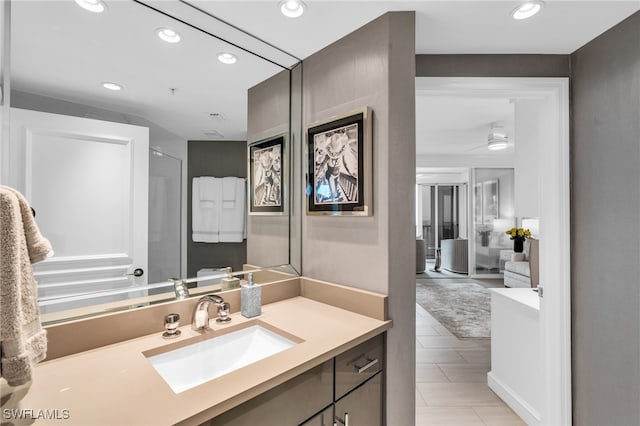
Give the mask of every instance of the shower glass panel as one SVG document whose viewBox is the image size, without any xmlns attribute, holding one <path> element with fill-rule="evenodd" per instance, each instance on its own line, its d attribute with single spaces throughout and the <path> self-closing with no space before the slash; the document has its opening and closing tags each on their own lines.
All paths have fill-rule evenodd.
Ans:
<svg viewBox="0 0 640 426">
<path fill-rule="evenodd" d="M 503 168 L 482 169 L 473 169 L 473 223 L 475 239 L 475 275 L 497 275 L 503 272 L 505 263 L 510 257 L 514 244 L 504 232 L 515 225 L 514 208 L 514 170 L 510 168 Z"/>
<path fill-rule="evenodd" d="M 149 284 L 165 281 L 171 277 L 181 277 L 181 243 L 180 239 L 181 219 L 181 189 L 182 161 L 159 151 L 150 148 L 149 153 L 149 223 L 148 280 Z M 166 292 L 166 289 L 160 289 L 159 292 Z M 153 289 L 148 292 L 153 295 Z"/>
</svg>

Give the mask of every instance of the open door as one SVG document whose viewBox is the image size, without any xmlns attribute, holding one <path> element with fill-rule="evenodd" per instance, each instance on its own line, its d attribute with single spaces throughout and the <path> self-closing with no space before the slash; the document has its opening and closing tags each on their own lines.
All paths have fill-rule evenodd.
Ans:
<svg viewBox="0 0 640 426">
<path fill-rule="evenodd" d="M 148 129 L 143 127 L 20 109 L 11 109 L 11 127 L 9 185 L 23 193 L 36 212 L 36 219 L 41 231 L 52 243 L 54 255 L 34 268 L 42 313 L 59 311 L 145 295 L 147 282 L 148 198 Z"/>
</svg>

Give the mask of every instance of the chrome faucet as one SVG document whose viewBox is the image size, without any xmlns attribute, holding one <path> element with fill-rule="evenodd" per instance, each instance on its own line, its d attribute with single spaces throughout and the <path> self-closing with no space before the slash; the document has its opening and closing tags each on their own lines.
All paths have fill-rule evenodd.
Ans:
<svg viewBox="0 0 640 426">
<path fill-rule="evenodd" d="M 215 321 L 220 322 L 227 322 L 231 320 L 229 316 L 230 312 L 230 304 L 224 301 L 222 297 L 211 294 L 201 297 L 199 300 L 194 311 L 192 323 L 192 328 L 195 330 L 205 330 L 209 328 L 209 307 L 212 302 L 216 305 L 218 310 L 217 313 L 218 317 Z"/>
</svg>

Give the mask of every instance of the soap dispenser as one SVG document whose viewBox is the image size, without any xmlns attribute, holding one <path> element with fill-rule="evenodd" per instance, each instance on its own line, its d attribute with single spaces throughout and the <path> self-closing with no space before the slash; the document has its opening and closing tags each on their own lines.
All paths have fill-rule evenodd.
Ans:
<svg viewBox="0 0 640 426">
<path fill-rule="evenodd" d="M 241 314 L 247 318 L 251 318 L 261 314 L 261 286 L 254 283 L 253 278 L 253 273 L 248 273 L 248 283 L 241 288 Z"/>
<path fill-rule="evenodd" d="M 234 278 L 232 274 L 232 270 L 231 266 L 226 268 L 227 277 L 222 279 L 221 282 L 221 289 L 222 291 L 229 290 L 237 288 L 240 288 L 240 282 L 239 278 L 235 277 Z"/>
</svg>

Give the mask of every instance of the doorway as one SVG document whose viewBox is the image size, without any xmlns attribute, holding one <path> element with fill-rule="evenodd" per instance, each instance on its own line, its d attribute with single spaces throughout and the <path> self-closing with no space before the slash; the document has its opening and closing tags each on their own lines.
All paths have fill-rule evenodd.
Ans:
<svg viewBox="0 0 640 426">
<path fill-rule="evenodd" d="M 537 417 L 527 417 L 527 407 L 520 405 L 515 411 L 532 423 L 555 424 L 570 424 L 571 420 L 570 260 L 569 233 L 570 226 L 569 205 L 569 151 L 568 78 L 416 78 L 417 97 L 423 94 L 462 96 L 473 98 L 491 98 L 506 97 L 515 102 L 534 101 L 538 105 L 535 125 L 539 136 L 536 140 L 535 151 L 541 159 L 544 153 L 544 165 L 536 163 L 515 165 L 516 209 L 515 215 L 520 222 L 525 215 L 518 214 L 518 203 L 535 203 L 540 226 L 540 286 L 544 291 L 544 298 L 540 298 L 538 331 L 540 336 L 540 343 L 536 353 L 540 359 L 540 375 L 542 379 L 542 397 Z M 468 159 L 466 155 L 433 157 L 421 156 L 418 151 L 417 166 L 466 167 L 461 161 Z M 534 190 L 518 194 L 519 165 L 521 170 L 527 169 L 526 178 L 535 183 Z M 513 163 L 508 161 L 494 161 L 487 157 L 478 160 L 477 167 L 513 167 Z M 517 401 L 510 401 L 511 406 L 517 405 Z"/>
<path fill-rule="evenodd" d="M 418 226 L 422 233 L 416 237 L 424 239 L 427 259 L 435 259 L 437 250 L 441 249 L 441 241 L 447 239 L 455 239 L 465 235 L 460 234 L 466 229 L 466 216 L 464 207 L 466 195 L 466 184 L 418 184 L 418 199 L 416 199 Z"/>
</svg>

